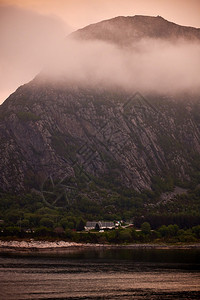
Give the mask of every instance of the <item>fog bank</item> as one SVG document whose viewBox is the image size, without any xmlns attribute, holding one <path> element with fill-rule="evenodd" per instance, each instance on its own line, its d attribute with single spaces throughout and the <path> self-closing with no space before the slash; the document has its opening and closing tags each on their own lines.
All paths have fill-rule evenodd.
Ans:
<svg viewBox="0 0 200 300">
<path fill-rule="evenodd" d="M 197 92 L 200 87 L 200 43 L 196 42 L 188 42 L 184 40 L 179 40 L 175 42 L 166 41 L 155 39 L 144 39 L 139 42 L 135 43 L 129 48 L 123 48 L 112 44 L 96 41 L 89 41 L 67 40 L 66 44 L 60 49 L 59 53 L 51 58 L 51 65 L 46 67 L 46 73 L 50 79 L 68 82 L 74 82 L 78 84 L 87 85 L 91 86 L 95 85 L 107 87 L 119 87 L 131 91 L 150 92 L 154 91 L 163 93 L 164 92 Z"/>
</svg>

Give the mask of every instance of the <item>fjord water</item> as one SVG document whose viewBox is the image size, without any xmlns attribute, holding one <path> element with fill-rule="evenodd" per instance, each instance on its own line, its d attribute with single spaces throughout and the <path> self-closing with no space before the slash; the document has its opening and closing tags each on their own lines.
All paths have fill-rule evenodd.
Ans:
<svg viewBox="0 0 200 300">
<path fill-rule="evenodd" d="M 100 250 L 92 249 L 90 250 L 72 250 L 60 252 L 54 252 L 50 254 L 29 253 L 21 255 L 0 255 L 0 299 L 106 299 L 200 299 L 200 249 L 179 250 L 133 249 L 114 249 Z"/>
</svg>

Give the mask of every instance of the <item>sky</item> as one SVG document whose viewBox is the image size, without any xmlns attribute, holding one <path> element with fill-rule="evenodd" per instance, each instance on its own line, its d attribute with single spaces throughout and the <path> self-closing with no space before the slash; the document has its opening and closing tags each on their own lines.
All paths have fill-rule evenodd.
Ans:
<svg viewBox="0 0 200 300">
<path fill-rule="evenodd" d="M 44 66 L 45 62 L 54 50 L 55 46 L 57 45 L 72 31 L 90 24 L 121 15 L 125 16 L 142 15 L 161 16 L 168 20 L 181 25 L 191 26 L 200 28 L 200 0 L 55 0 L 0 0 L 0 75 L 1 79 L 0 84 L 0 104 L 19 86 L 31 80 Z"/>
<path fill-rule="evenodd" d="M 15 5 L 32 10 L 38 13 L 47 14 L 52 14 L 57 16 L 69 24 L 72 28 L 76 29 L 99 21 L 121 15 L 136 15 L 134 14 L 150 15 L 154 16 L 159 15 L 169 20 L 177 23 L 181 25 L 200 27 L 200 0 L 55 0 L 0 0 L 0 3 L 8 5 Z"/>
</svg>

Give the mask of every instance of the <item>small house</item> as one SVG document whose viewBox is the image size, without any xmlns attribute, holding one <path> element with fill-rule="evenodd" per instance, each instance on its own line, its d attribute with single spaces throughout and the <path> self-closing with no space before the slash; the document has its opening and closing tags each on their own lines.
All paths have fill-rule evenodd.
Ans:
<svg viewBox="0 0 200 300">
<path fill-rule="evenodd" d="M 98 226 L 98 222 L 96 221 L 90 221 L 86 222 L 85 230 L 88 231 L 93 230 Z"/>
<path fill-rule="evenodd" d="M 100 221 L 88 221 L 86 224 L 85 229 L 86 231 L 95 230 L 93 229 L 100 230 L 106 230 L 110 229 L 110 230 L 115 228 L 115 226 L 114 222 Z"/>
<path fill-rule="evenodd" d="M 115 226 L 114 222 L 99 221 L 98 223 L 99 223 L 100 230 L 103 230 L 110 229 L 110 230 L 115 228 Z"/>
</svg>

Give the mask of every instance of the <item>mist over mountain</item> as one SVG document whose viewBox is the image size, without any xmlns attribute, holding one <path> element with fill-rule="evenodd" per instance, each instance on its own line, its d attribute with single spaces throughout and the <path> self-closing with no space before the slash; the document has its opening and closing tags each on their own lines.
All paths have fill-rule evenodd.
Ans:
<svg viewBox="0 0 200 300">
<path fill-rule="evenodd" d="M 143 93 L 155 92 L 162 93 L 198 92 L 200 85 L 200 55 L 200 40 L 199 29 L 181 26 L 171 23 L 160 17 L 153 17 L 136 16 L 132 17 L 119 17 L 88 26 L 73 33 L 68 37 L 65 43 L 58 53 L 54 53 L 49 64 L 41 76 L 48 78 L 61 83 L 73 82 L 83 86 L 102 86 L 105 88 L 121 88 L 127 91 L 132 92 L 139 91 Z"/>
<path fill-rule="evenodd" d="M 75 188 L 80 191 L 93 184 L 112 191 L 119 186 L 140 192 L 147 189 L 151 191 L 153 178 L 171 178 L 176 182 L 192 181 L 199 167 L 200 139 L 200 98 L 199 94 L 200 82 L 199 72 L 200 68 L 200 29 L 180 26 L 158 17 L 134 16 L 136 17 L 119 17 L 88 26 L 72 34 L 60 50 L 52 56 L 51 63 L 31 82 L 17 89 L 0 107 L 0 186 L 3 191 L 21 192 L 33 189 L 41 194 L 44 189 L 48 190 L 50 182 L 61 182 L 68 188 Z M 89 197 L 93 197 L 88 191 Z"/>
</svg>

